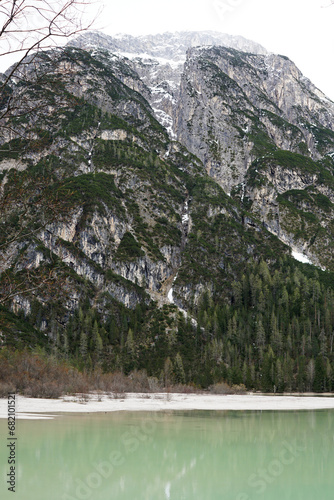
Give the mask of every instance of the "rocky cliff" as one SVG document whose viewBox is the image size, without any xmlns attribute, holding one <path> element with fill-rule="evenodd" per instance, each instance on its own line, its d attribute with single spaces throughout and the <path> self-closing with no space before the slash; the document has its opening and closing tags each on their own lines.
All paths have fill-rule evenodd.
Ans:
<svg viewBox="0 0 334 500">
<path fill-rule="evenodd" d="M 178 141 L 201 160 L 207 173 L 220 184 L 227 193 L 239 198 L 247 209 L 257 214 L 269 230 L 291 246 L 308 255 L 311 261 L 322 267 L 331 266 L 331 250 L 328 238 L 324 247 L 318 234 L 331 233 L 333 191 L 330 180 L 333 170 L 334 130 L 334 104 L 302 74 L 292 61 L 285 56 L 270 54 L 262 47 L 245 39 L 211 32 L 194 33 L 190 32 L 136 38 L 124 35 L 114 38 L 94 33 L 77 38 L 76 45 L 96 52 L 98 46 L 126 61 L 145 86 L 142 91 L 150 104 L 156 118 L 167 130 L 170 138 Z M 299 211 L 296 224 L 296 214 L 278 197 L 291 190 L 304 191 L 312 186 L 314 190 L 313 202 L 315 219 L 311 225 L 305 208 Z M 276 174 L 262 173 L 264 164 L 275 170 Z M 316 202 L 326 196 L 326 211 Z M 283 150 L 297 155 L 286 154 L 284 162 L 279 152 Z M 306 229 L 298 232 L 298 226 Z"/>
</svg>

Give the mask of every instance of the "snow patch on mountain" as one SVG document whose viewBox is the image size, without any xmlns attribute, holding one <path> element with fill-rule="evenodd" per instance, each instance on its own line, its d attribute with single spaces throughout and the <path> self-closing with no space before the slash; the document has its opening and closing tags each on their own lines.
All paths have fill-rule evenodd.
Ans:
<svg viewBox="0 0 334 500">
<path fill-rule="evenodd" d="M 169 59 L 161 57 L 153 56 L 147 53 L 133 53 L 129 52 L 117 51 L 116 54 L 127 58 L 131 60 L 140 60 L 143 62 L 147 62 L 151 64 L 168 65 L 172 67 L 170 68 L 177 69 L 180 65 L 182 66 L 186 60 L 186 56 L 180 58 L 176 61 L 172 59 Z"/>
<path fill-rule="evenodd" d="M 292 256 L 298 261 L 304 263 L 313 264 L 311 260 L 304 254 L 293 250 L 292 252 Z"/>
<path fill-rule="evenodd" d="M 152 108 L 154 112 L 155 116 L 161 125 L 165 127 L 171 139 L 176 139 L 176 134 L 173 128 L 173 120 L 171 116 L 170 116 L 162 110 L 157 108 Z"/>
</svg>

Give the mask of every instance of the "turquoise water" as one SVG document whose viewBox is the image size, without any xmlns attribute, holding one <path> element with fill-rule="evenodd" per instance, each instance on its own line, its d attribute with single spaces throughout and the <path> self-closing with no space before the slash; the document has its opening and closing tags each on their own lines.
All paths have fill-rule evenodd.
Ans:
<svg viewBox="0 0 334 500">
<path fill-rule="evenodd" d="M 334 411 L 264 412 L 232 412 L 191 411 L 187 412 L 153 413 L 123 413 L 59 416 L 53 420 L 20 420 L 17 425 L 16 464 L 16 494 L 7 491 L 6 476 L 9 470 L 6 420 L 0 420 L 1 443 L 0 458 L 1 486 L 0 499 L 31 500 L 248 500 L 254 499 L 277 500 L 327 500 L 334 498 Z"/>
</svg>

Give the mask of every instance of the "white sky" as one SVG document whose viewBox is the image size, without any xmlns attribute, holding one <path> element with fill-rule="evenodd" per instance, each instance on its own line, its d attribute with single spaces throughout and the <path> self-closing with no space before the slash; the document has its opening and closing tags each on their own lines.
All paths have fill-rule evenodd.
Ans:
<svg viewBox="0 0 334 500">
<path fill-rule="evenodd" d="M 333 60 L 334 38 L 334 5 L 330 6 L 332 0 L 106 0 L 104 10 L 95 26 L 108 34 L 127 33 L 132 35 L 161 33 L 166 31 L 197 30 L 212 30 L 244 36 L 261 44 L 270 51 L 285 55 L 295 62 L 302 72 L 329 97 L 334 101 L 334 77 Z"/>
</svg>

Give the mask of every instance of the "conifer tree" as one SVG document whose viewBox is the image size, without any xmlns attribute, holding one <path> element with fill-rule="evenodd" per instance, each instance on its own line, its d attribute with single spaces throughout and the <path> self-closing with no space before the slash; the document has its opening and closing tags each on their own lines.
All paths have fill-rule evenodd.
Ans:
<svg viewBox="0 0 334 500">
<path fill-rule="evenodd" d="M 181 353 L 177 353 L 175 358 L 174 365 L 174 378 L 176 383 L 185 384 L 186 379 L 183 364 L 182 358 L 180 354 Z"/>
</svg>

